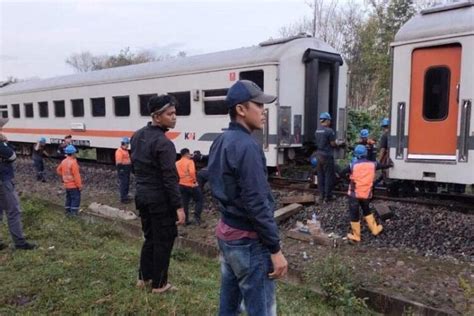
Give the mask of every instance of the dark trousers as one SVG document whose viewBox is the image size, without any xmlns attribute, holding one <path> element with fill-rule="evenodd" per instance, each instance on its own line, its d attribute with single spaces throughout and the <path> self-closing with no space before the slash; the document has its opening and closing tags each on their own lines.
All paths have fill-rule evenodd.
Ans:
<svg viewBox="0 0 474 316">
<path fill-rule="evenodd" d="M 152 288 L 160 288 L 164 286 L 168 283 L 168 272 L 171 254 L 174 242 L 177 235 L 177 229 L 176 225 L 169 225 L 169 219 L 170 215 L 165 213 L 150 213 L 155 206 L 152 205 L 143 207 L 140 211 L 141 222 L 145 240 L 142 247 L 140 260 L 139 279 L 145 281 L 152 280 Z"/>
<path fill-rule="evenodd" d="M 36 172 L 36 179 L 39 181 L 45 181 L 44 172 L 44 163 L 42 158 L 41 157 L 37 159 L 33 159 L 33 165 Z"/>
<path fill-rule="evenodd" d="M 179 185 L 183 204 L 183 206 L 186 216 L 186 221 L 189 222 L 189 204 L 192 198 L 195 203 L 195 208 L 194 217 L 197 222 L 200 222 L 201 218 L 202 208 L 203 208 L 202 203 L 202 195 L 201 191 L 199 187 L 190 187 Z"/>
<path fill-rule="evenodd" d="M 360 208 L 362 209 L 363 215 L 364 217 L 371 214 L 370 205 L 369 207 L 370 201 L 371 200 L 365 199 L 358 199 L 354 197 L 348 197 L 349 207 L 351 222 L 359 222 L 360 220 Z"/>
<path fill-rule="evenodd" d="M 65 207 L 66 215 L 77 215 L 79 210 L 81 198 L 81 192 L 79 189 L 75 188 L 76 189 L 66 189 L 66 196 Z"/>
<path fill-rule="evenodd" d="M 317 169 L 318 189 L 319 187 L 320 196 L 323 198 L 328 198 L 332 197 L 332 193 L 334 185 L 335 170 L 334 163 L 334 158 L 331 156 L 317 155 L 318 162 Z"/>
<path fill-rule="evenodd" d="M 120 165 L 117 167 L 119 182 L 120 198 L 121 202 L 126 202 L 130 198 L 128 198 L 130 179 L 131 168 L 130 165 Z"/>
</svg>

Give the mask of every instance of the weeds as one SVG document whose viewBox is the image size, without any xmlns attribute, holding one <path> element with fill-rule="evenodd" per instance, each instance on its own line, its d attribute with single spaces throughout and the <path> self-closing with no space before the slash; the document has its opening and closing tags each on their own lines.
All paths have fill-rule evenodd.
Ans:
<svg viewBox="0 0 474 316">
<path fill-rule="evenodd" d="M 370 314 L 364 299 L 359 298 L 354 295 L 360 284 L 354 280 L 353 274 L 347 266 L 342 263 L 342 259 L 336 255 L 330 255 L 322 260 L 313 264 L 305 275 L 309 282 L 318 286 L 324 294 L 325 302 L 334 308 L 339 314 L 348 315 L 365 315 Z"/>
</svg>

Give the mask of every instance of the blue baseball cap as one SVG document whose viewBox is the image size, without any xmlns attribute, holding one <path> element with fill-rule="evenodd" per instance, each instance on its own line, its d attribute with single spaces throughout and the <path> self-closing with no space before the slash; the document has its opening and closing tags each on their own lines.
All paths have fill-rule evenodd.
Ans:
<svg viewBox="0 0 474 316">
<path fill-rule="evenodd" d="M 77 152 L 76 148 L 74 147 L 76 146 L 70 145 L 69 145 L 65 147 L 64 152 L 67 154 L 73 154 Z"/>
<path fill-rule="evenodd" d="M 226 101 L 228 108 L 231 108 L 238 104 L 241 104 L 246 102 L 251 101 L 262 104 L 266 104 L 271 103 L 275 101 L 277 97 L 272 95 L 265 94 L 259 86 L 253 82 L 248 80 L 239 80 L 230 87 L 227 93 Z"/>
<path fill-rule="evenodd" d="M 361 145 L 357 145 L 354 150 L 354 155 L 358 158 L 366 157 L 367 155 L 367 148 L 365 146 Z"/>
<path fill-rule="evenodd" d="M 323 112 L 324 113 L 321 113 L 319 118 L 321 119 L 319 120 L 330 120 L 332 119 L 330 114 L 327 112 Z"/>
</svg>

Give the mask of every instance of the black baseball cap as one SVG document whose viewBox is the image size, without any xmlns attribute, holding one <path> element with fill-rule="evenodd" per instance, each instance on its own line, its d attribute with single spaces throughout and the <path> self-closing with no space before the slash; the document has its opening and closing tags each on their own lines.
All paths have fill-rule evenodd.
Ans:
<svg viewBox="0 0 474 316">
<path fill-rule="evenodd" d="M 253 82 L 248 80 L 239 80 L 230 87 L 227 94 L 226 98 L 226 102 L 229 108 L 231 108 L 236 105 L 246 102 L 251 101 L 262 104 L 266 104 L 271 103 L 275 101 L 277 97 L 272 95 L 265 94 L 259 86 Z"/>
</svg>

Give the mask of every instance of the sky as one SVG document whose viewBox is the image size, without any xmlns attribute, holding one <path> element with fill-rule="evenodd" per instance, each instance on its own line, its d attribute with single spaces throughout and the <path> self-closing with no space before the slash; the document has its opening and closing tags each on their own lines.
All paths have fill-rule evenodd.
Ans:
<svg viewBox="0 0 474 316">
<path fill-rule="evenodd" d="M 0 82 L 11 76 L 21 79 L 36 78 L 45 78 L 75 73 L 73 69 L 64 62 L 71 54 L 89 51 L 95 55 L 116 54 L 125 47 L 130 47 L 131 51 L 150 50 L 158 54 L 175 54 L 180 51 L 184 51 L 189 55 L 193 55 L 255 45 L 271 37 L 278 37 L 279 28 L 299 21 L 305 16 L 311 16 L 311 11 L 306 0 L 176 0 L 172 1 L 150 0 L 55 0 L 44 1 L 0 0 Z"/>
</svg>

